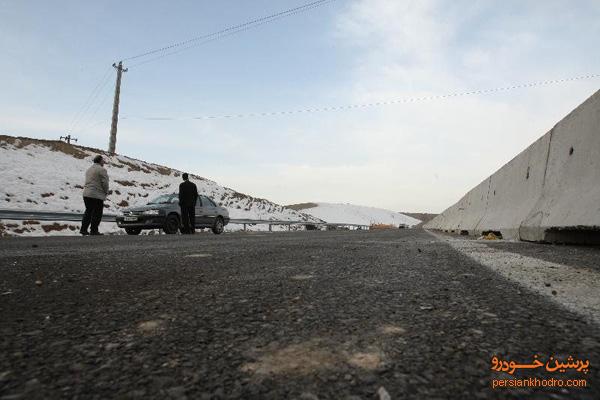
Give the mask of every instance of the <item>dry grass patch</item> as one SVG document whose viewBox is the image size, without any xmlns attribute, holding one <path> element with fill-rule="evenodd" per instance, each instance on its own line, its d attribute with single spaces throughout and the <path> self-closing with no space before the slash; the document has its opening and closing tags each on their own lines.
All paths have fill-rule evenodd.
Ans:
<svg viewBox="0 0 600 400">
<path fill-rule="evenodd" d="M 121 164 L 126 165 L 128 168 L 128 172 L 137 171 L 141 171 L 142 169 L 139 165 L 128 162 L 124 160 L 119 160 Z M 149 172 L 145 171 L 143 171 L 147 173 Z"/>
<path fill-rule="evenodd" d="M 297 204 L 287 205 L 285 207 L 293 210 L 298 211 L 305 209 L 315 208 L 319 206 L 317 205 L 319 204 L 307 202 L 309 203 L 301 203 Z"/>
<path fill-rule="evenodd" d="M 114 182 L 119 184 L 123 186 L 136 186 L 135 181 L 119 180 L 115 180 Z"/>
<path fill-rule="evenodd" d="M 20 149 L 32 145 L 36 145 L 48 147 L 52 151 L 61 152 L 65 154 L 73 156 L 74 158 L 83 159 L 89 155 L 76 146 L 60 141 L 41 140 L 22 137 L 15 137 L 3 135 L 0 135 L 0 147 L 6 147 L 6 144 L 10 144 Z"/>
<path fill-rule="evenodd" d="M 64 224 L 60 224 L 55 222 L 51 225 L 42 225 L 42 228 L 46 234 L 47 233 L 54 231 L 63 231 L 67 229 L 68 229 L 68 225 Z"/>
<path fill-rule="evenodd" d="M 161 175 L 166 176 L 167 176 L 171 175 L 172 171 L 171 169 L 166 167 L 160 166 L 154 166 L 153 169 Z"/>
</svg>

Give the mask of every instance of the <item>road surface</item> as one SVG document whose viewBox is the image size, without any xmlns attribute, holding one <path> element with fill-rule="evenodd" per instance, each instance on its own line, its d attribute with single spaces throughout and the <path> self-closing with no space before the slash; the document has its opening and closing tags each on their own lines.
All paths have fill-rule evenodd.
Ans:
<svg viewBox="0 0 600 400">
<path fill-rule="evenodd" d="M 0 399 L 61 398 L 290 399 L 523 398 L 600 398 L 600 328 L 592 319 L 475 261 L 440 237 L 421 230 L 272 233 L 199 234 L 194 236 L 114 236 L 71 238 L 17 238 L 0 240 Z M 572 269 L 585 260 L 593 267 L 600 256 L 598 248 L 578 248 L 574 256 L 570 247 L 506 244 L 507 251 L 551 259 Z M 529 378 L 586 380 L 586 388 L 492 388 L 494 381 Z M 492 358 L 532 366 L 539 359 L 544 367 L 512 370 L 513 374 L 491 371 Z M 569 355 L 579 363 L 590 361 L 589 373 L 565 366 L 566 372 L 550 371 L 558 360 L 566 362 Z"/>
</svg>

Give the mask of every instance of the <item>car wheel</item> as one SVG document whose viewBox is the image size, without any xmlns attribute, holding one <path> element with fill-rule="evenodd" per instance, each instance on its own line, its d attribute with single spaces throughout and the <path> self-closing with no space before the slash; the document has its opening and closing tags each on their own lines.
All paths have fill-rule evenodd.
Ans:
<svg viewBox="0 0 600 400">
<path fill-rule="evenodd" d="M 140 228 L 125 228 L 126 233 L 129 235 L 138 235 L 140 234 L 142 229 Z"/>
<path fill-rule="evenodd" d="M 213 227 L 212 230 L 214 234 L 221 234 L 224 230 L 224 222 L 222 217 L 217 217 L 217 219 L 216 219 Z"/>
<path fill-rule="evenodd" d="M 178 216 L 175 214 L 169 214 L 167 218 L 165 224 L 163 228 L 163 231 L 167 234 L 176 234 L 179 229 L 180 225 Z"/>
</svg>

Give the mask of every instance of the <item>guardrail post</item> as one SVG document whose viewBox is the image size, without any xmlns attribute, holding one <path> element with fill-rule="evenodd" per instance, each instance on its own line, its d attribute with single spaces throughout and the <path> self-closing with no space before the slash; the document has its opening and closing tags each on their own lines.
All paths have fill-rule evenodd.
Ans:
<svg viewBox="0 0 600 400">
<path fill-rule="evenodd" d="M 272 232 L 272 224 L 269 224 L 269 232 Z"/>
<path fill-rule="evenodd" d="M 244 222 L 243 227 L 243 231 L 246 231 L 246 225 Z"/>
<path fill-rule="evenodd" d="M 291 224 L 288 224 L 288 231 L 291 231 Z"/>
</svg>

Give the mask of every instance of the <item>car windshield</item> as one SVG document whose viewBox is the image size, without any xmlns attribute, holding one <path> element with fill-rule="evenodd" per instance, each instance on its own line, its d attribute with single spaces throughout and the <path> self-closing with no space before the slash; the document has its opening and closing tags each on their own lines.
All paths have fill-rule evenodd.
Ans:
<svg viewBox="0 0 600 400">
<path fill-rule="evenodd" d="M 176 198 L 176 196 L 172 195 L 161 195 L 154 199 L 149 202 L 148 204 L 168 204 L 173 202 L 174 198 Z"/>
</svg>

